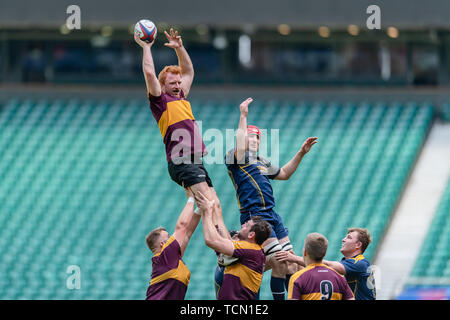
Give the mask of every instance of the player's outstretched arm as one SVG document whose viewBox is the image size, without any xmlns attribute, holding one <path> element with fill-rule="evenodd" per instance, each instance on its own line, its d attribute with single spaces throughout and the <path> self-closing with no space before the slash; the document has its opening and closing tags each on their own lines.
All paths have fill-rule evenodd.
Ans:
<svg viewBox="0 0 450 320">
<path fill-rule="evenodd" d="M 165 31 L 164 32 L 168 42 L 164 44 L 167 47 L 174 49 L 177 55 L 179 65 L 182 71 L 182 84 L 181 84 L 185 97 L 187 97 L 191 87 L 194 77 L 194 68 L 191 60 L 185 48 L 184 48 L 181 36 L 178 35 L 178 31 L 174 31 L 172 27 L 169 32 Z"/>
<path fill-rule="evenodd" d="M 150 44 L 139 39 L 138 34 L 134 34 L 134 39 L 143 50 L 143 54 L 142 63 L 143 72 L 147 88 L 147 92 L 153 96 L 158 97 L 161 95 L 161 86 L 158 79 L 156 75 L 153 59 L 151 52 L 151 48 L 154 43 L 154 39 Z"/>
<path fill-rule="evenodd" d="M 346 275 L 346 270 L 345 266 L 341 263 L 337 261 L 331 261 L 323 260 L 323 262 L 322 263 L 329 267 L 333 268 L 335 270 L 342 275 Z"/>
<path fill-rule="evenodd" d="M 278 261 L 282 262 L 284 261 L 298 264 L 299 265 L 304 267 L 305 265 L 305 263 L 303 257 L 298 256 L 291 252 L 285 251 L 278 251 L 277 253 L 276 251 L 275 257 Z"/>
<path fill-rule="evenodd" d="M 194 213 L 194 208 L 195 200 L 191 191 L 185 188 L 186 195 L 188 200 L 177 221 L 174 234 L 175 239 L 179 242 L 181 249 L 181 255 L 183 256 L 185 250 L 191 237 L 195 230 L 200 220 L 200 215 Z"/>
<path fill-rule="evenodd" d="M 234 249 L 232 240 L 222 237 L 218 232 L 216 228 L 213 223 L 212 218 L 213 213 L 214 201 L 210 201 L 200 192 L 196 192 L 196 198 L 197 206 L 201 209 L 202 213 L 203 232 L 206 245 L 216 251 L 232 257 Z"/>
<path fill-rule="evenodd" d="M 245 155 L 246 148 L 247 126 L 248 108 L 249 104 L 253 102 L 253 98 L 248 98 L 240 104 L 240 118 L 239 125 L 236 137 L 236 142 L 235 157 L 239 164 Z"/>
<path fill-rule="evenodd" d="M 273 179 L 280 180 L 288 180 L 296 170 L 298 167 L 305 154 L 309 152 L 314 144 L 317 143 L 317 137 L 309 137 L 309 138 L 305 140 L 301 148 L 289 162 L 283 166 L 280 170 L 280 173 Z"/>
</svg>

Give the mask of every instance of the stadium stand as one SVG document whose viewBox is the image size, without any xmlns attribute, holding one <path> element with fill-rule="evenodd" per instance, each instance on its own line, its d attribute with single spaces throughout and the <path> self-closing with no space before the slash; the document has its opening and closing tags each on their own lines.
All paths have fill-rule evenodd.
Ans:
<svg viewBox="0 0 450 320">
<path fill-rule="evenodd" d="M 156 226 L 164 226 L 171 232 L 185 201 L 184 193 L 169 177 L 160 133 L 144 100 L 33 100 L 11 99 L 0 108 L 0 228 L 2 232 L 0 247 L 9 249 L 0 253 L 0 290 L 2 299 L 144 299 L 151 272 L 150 253 L 145 245 L 144 236 Z M 292 179 L 273 183 L 278 213 L 283 217 L 296 251 L 300 253 L 305 235 L 313 231 L 323 233 L 329 239 L 328 260 L 340 259 L 339 247 L 348 227 L 368 227 L 375 240 L 365 253 L 369 260 L 375 255 L 378 243 L 383 235 L 433 119 L 432 104 L 298 101 L 275 100 L 255 101 L 248 120 L 273 135 L 272 129 L 279 129 L 279 163 L 283 164 L 291 158 L 307 136 L 317 136 L 319 143 L 305 158 Z M 200 226 L 188 246 L 184 260 L 191 271 L 191 280 L 186 299 L 214 299 L 213 273 L 216 261 L 214 253 L 206 247 Z M 194 114 L 202 121 L 203 132 L 216 127 L 225 137 L 225 129 L 236 128 L 239 120 L 238 100 L 197 100 L 192 102 Z M 234 189 L 224 165 L 206 164 L 222 204 L 225 223 L 231 228 L 239 228 L 238 210 Z M 442 254 L 415 269 L 417 275 L 449 271 L 449 266 L 441 268 L 448 256 L 444 245 Z M 68 290 L 65 285 L 70 264 L 80 266 L 83 290 Z M 442 204 L 440 218 L 433 226 L 441 229 L 449 203 L 447 191 L 446 203 Z M 268 283 L 270 277 L 264 276 L 261 299 L 272 299 Z M 227 150 L 214 150 L 210 156 Z M 210 150 L 212 141 L 205 141 Z M 430 232 L 430 237 L 441 233 Z"/>
<path fill-rule="evenodd" d="M 419 298 L 426 299 L 448 299 L 450 295 L 448 288 L 450 281 L 450 258 L 448 249 L 450 244 L 450 218 L 448 214 L 450 210 L 450 179 L 436 212 L 426 238 L 423 244 L 418 258 L 403 293 L 398 297 L 401 299 L 415 299 Z"/>
</svg>

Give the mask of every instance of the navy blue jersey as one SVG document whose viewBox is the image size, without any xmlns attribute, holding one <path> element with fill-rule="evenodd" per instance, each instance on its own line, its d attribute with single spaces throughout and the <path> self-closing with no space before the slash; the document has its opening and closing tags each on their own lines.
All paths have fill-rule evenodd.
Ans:
<svg viewBox="0 0 450 320">
<path fill-rule="evenodd" d="M 341 262 L 344 266 L 346 270 L 346 279 L 355 297 L 355 300 L 376 300 L 376 292 L 374 280 L 373 275 L 371 268 L 370 263 L 362 254 L 360 254 L 348 259 L 343 258 Z"/>
<path fill-rule="evenodd" d="M 231 179 L 236 190 L 237 197 L 239 208 L 241 213 L 250 212 L 254 212 L 272 209 L 275 205 L 273 191 L 270 180 L 275 178 L 280 173 L 280 168 L 274 166 L 267 160 L 260 156 L 251 156 L 247 150 L 242 164 L 237 162 L 233 149 L 228 151 L 225 157 L 225 162 Z"/>
</svg>

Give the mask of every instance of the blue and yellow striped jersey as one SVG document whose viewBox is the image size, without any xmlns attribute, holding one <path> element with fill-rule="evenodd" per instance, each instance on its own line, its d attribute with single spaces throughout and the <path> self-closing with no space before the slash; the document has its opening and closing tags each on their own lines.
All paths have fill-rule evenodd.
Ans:
<svg viewBox="0 0 450 320">
<path fill-rule="evenodd" d="M 227 167 L 229 175 L 235 188 L 239 207 L 241 213 L 262 211 L 272 209 L 275 205 L 272 186 L 270 180 L 275 178 L 279 174 L 280 170 L 278 167 L 274 166 L 267 160 L 260 156 L 256 155 L 252 157 L 248 151 L 246 151 L 244 160 L 242 164 L 237 162 L 234 153 L 234 149 L 228 151 L 225 157 L 225 163 Z"/>
<path fill-rule="evenodd" d="M 376 292 L 373 274 L 371 266 L 369 261 L 361 254 L 360 254 L 348 259 L 343 258 L 341 262 L 344 266 L 346 270 L 346 274 L 345 277 L 355 297 L 355 300 L 376 300 Z"/>
</svg>

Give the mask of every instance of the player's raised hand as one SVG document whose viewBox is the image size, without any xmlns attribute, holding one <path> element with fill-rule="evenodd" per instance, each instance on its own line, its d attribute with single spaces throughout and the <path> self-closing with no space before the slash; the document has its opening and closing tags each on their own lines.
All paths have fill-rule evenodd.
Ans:
<svg viewBox="0 0 450 320">
<path fill-rule="evenodd" d="M 151 42 L 146 42 L 140 39 L 138 34 L 134 33 L 134 38 L 137 44 L 143 48 L 146 47 L 150 47 L 154 44 L 154 40 Z"/>
<path fill-rule="evenodd" d="M 245 116 L 246 118 L 248 115 L 248 108 L 249 104 L 253 102 L 253 100 L 252 98 L 248 98 L 240 104 L 240 109 L 241 115 Z"/>
<path fill-rule="evenodd" d="M 296 262 L 295 255 L 290 252 L 286 251 L 279 251 L 275 253 L 275 259 L 281 262 L 285 262 L 283 261 L 294 263 Z"/>
<path fill-rule="evenodd" d="M 301 148 L 300 152 L 304 154 L 308 153 L 311 149 L 312 146 L 317 143 L 317 137 L 308 137 L 304 142 Z"/>
<path fill-rule="evenodd" d="M 213 200 L 211 201 L 199 191 L 197 191 L 194 197 L 195 197 L 196 202 L 198 207 L 199 208 L 204 211 L 206 211 L 211 209 L 214 207 L 215 201 Z"/>
<path fill-rule="evenodd" d="M 164 44 L 164 45 L 170 48 L 174 49 L 182 47 L 182 41 L 181 36 L 178 35 L 178 31 L 174 31 L 173 28 L 170 28 L 170 34 L 166 31 L 164 31 L 164 35 L 165 34 L 168 41 L 169 42 Z"/>
</svg>

